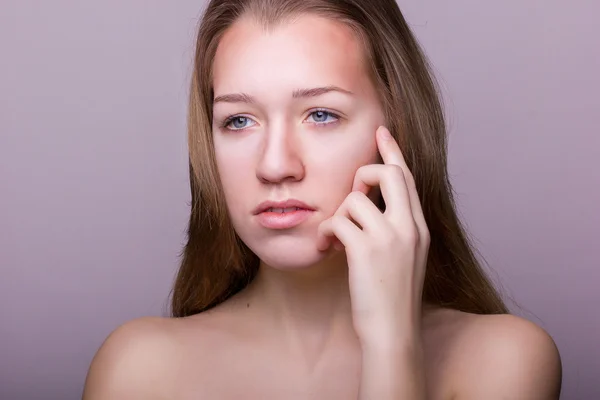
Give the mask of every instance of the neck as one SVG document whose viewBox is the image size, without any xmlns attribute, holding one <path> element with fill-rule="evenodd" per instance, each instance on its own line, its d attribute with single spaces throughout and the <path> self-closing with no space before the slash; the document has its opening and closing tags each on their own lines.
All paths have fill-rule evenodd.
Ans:
<svg viewBox="0 0 600 400">
<path fill-rule="evenodd" d="M 340 252 L 315 265 L 297 270 L 279 270 L 261 263 L 258 274 L 246 291 L 244 300 L 258 315 L 261 321 L 270 325 L 273 330 L 281 332 L 291 345 L 305 352 L 309 348 L 316 352 L 334 340 L 355 338 L 352 323 L 347 264 L 345 254 Z"/>
</svg>

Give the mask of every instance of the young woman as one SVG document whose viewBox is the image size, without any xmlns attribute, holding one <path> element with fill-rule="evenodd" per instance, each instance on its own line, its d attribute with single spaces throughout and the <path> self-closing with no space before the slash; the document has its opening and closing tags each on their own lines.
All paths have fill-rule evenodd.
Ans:
<svg viewBox="0 0 600 400">
<path fill-rule="evenodd" d="M 189 109 L 189 138 L 192 202 L 188 241 L 173 292 L 173 319 L 146 318 L 129 322 L 110 335 L 93 360 L 86 383 L 84 399 L 478 399 L 558 399 L 562 374 L 559 355 L 552 339 L 536 325 L 510 314 L 481 268 L 458 219 L 447 174 L 445 126 L 440 101 L 425 58 L 394 0 L 214 0 L 209 3 L 199 30 Z"/>
</svg>

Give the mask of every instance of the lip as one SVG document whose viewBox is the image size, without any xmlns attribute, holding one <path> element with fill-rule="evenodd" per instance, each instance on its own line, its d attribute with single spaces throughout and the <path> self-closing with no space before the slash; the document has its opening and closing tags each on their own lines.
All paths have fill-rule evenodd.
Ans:
<svg viewBox="0 0 600 400">
<path fill-rule="evenodd" d="M 277 202 L 273 201 L 267 201 L 262 203 L 255 209 L 254 213 L 257 217 L 259 223 L 265 228 L 279 230 L 292 228 L 300 224 L 309 218 L 314 213 L 315 209 L 298 200 L 291 199 L 289 200 Z M 295 206 L 298 210 L 282 213 L 269 211 L 270 208 L 290 208 Z"/>
<path fill-rule="evenodd" d="M 299 208 L 303 210 L 311 211 L 315 211 L 315 209 L 309 206 L 303 202 L 295 199 L 290 199 L 283 201 L 265 201 L 261 203 L 254 209 L 253 214 L 256 215 L 266 212 L 269 208 L 288 208 L 295 207 Z"/>
</svg>

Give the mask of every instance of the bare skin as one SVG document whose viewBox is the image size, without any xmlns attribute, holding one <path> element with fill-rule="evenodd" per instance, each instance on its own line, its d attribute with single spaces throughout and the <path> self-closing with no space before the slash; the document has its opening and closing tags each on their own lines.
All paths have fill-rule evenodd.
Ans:
<svg viewBox="0 0 600 400">
<path fill-rule="evenodd" d="M 394 274 L 402 268 L 409 272 L 423 267 L 423 253 L 410 254 L 411 262 L 399 261 L 392 246 L 374 260 L 356 258 L 353 263 L 345 258 L 365 241 L 348 239 L 351 234 L 326 222 L 341 210 L 359 218 L 347 200 L 361 169 L 365 181 L 381 180 L 381 187 L 397 189 L 406 183 L 375 174 L 392 166 L 405 168 L 398 145 L 374 134 L 384 122 L 377 93 L 366 72 L 359 41 L 340 24 L 310 15 L 266 33 L 250 20 L 237 21 L 222 39 L 214 61 L 215 98 L 213 127 L 216 158 L 230 214 L 238 234 L 261 259 L 260 273 L 250 286 L 234 297 L 206 313 L 180 319 L 146 318 L 129 322 L 112 333 L 95 356 L 86 383 L 84 399 L 360 399 L 519 399 L 544 400 L 557 399 L 560 385 L 560 360 L 554 342 L 541 328 L 515 316 L 478 316 L 420 304 L 419 282 L 368 288 L 369 274 L 401 277 L 413 275 Z M 259 226 L 250 212 L 260 201 L 295 197 L 316 208 L 311 218 L 292 230 L 274 231 Z M 344 90 L 309 96 L 291 96 L 298 88 L 335 87 Z M 387 376 L 403 385 L 391 385 L 385 396 L 374 395 Z M 345 248 L 340 251 L 323 245 L 324 235 L 330 239 L 336 235 Z M 392 211 L 407 211 L 408 195 L 393 204 L 386 202 Z M 408 338 L 423 354 L 402 354 Z M 413 384 L 413 368 L 417 378 L 424 376 L 425 387 L 405 388 Z M 251 95 L 255 101 L 245 102 L 243 97 L 226 97 L 234 92 Z M 364 167 L 377 162 L 380 153 L 385 163 L 367 171 Z M 227 122 L 231 116 L 241 117 L 233 126 Z M 357 303 L 364 312 L 357 319 Z M 368 198 L 360 198 L 363 211 Z M 352 272 L 365 274 L 352 280 Z M 315 107 L 326 111 L 314 115 Z"/>
<path fill-rule="evenodd" d="M 294 333 L 284 330 L 278 331 L 262 324 L 269 319 L 245 300 L 242 295 L 208 312 L 183 319 L 145 318 L 129 322 L 114 332 L 96 356 L 86 384 L 84 399 L 285 399 L 315 399 L 348 400 L 357 398 L 361 352 L 357 340 L 346 332 L 332 332 L 330 337 L 316 339 L 313 353 L 303 352 L 301 346 L 291 345 Z M 514 316 L 481 316 L 441 309 L 431 309 L 423 315 L 423 336 L 427 382 L 427 398 L 433 400 L 494 398 L 489 393 L 515 381 L 513 375 L 522 376 L 512 399 L 557 399 L 560 385 L 560 366 L 553 340 L 534 324 Z M 537 383 L 532 387 L 527 380 Z"/>
</svg>

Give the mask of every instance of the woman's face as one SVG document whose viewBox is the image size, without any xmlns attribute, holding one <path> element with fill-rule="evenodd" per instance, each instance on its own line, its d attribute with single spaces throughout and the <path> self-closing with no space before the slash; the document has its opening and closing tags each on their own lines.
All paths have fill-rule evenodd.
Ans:
<svg viewBox="0 0 600 400">
<path fill-rule="evenodd" d="M 212 125 L 217 165 L 231 219 L 240 238 L 267 265 L 278 269 L 300 268 L 320 262 L 326 256 L 316 249 L 316 235 L 319 224 L 334 213 L 351 190 L 355 173 L 360 166 L 377 162 L 378 158 L 375 136 L 376 127 L 384 124 L 383 112 L 374 86 L 369 78 L 362 47 L 350 29 L 343 24 L 308 14 L 267 32 L 249 18 L 241 18 L 223 35 L 214 60 L 214 100 Z M 302 202 L 301 208 L 273 209 L 257 214 L 257 208 L 266 201 L 283 202 L 291 199 Z M 286 206 L 299 206 L 297 202 Z"/>
</svg>

